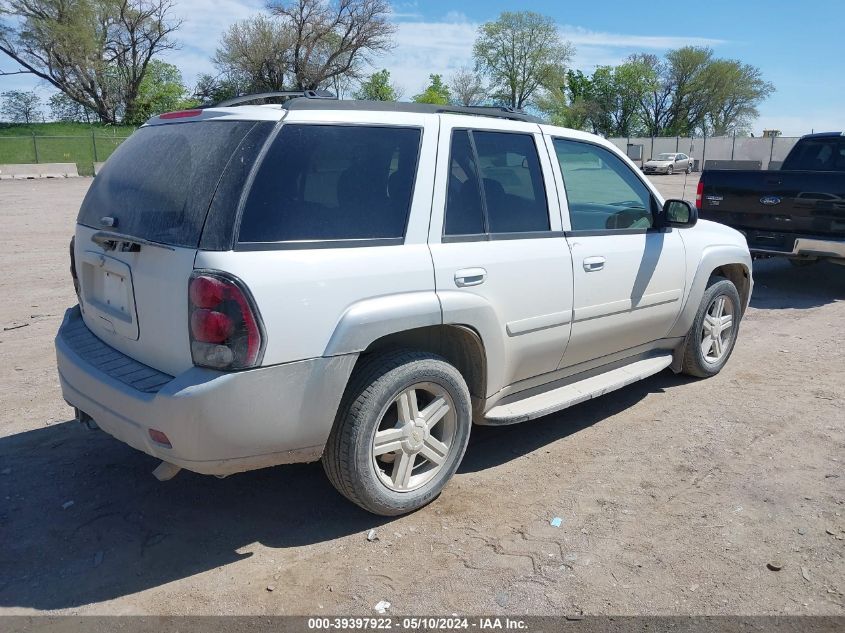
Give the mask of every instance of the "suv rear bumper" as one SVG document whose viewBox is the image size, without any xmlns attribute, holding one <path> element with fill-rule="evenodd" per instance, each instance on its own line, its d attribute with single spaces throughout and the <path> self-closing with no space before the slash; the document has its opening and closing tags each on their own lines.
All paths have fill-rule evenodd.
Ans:
<svg viewBox="0 0 845 633">
<path fill-rule="evenodd" d="M 174 465 L 203 474 L 223 475 L 285 463 L 314 461 L 320 458 L 333 423 L 340 399 L 357 356 L 351 355 L 312 359 L 238 372 L 221 372 L 194 367 L 149 391 L 143 391 L 98 365 L 97 359 L 102 353 L 103 343 L 80 347 L 74 343 L 75 337 L 88 335 L 78 306 L 67 311 L 55 341 L 59 375 L 63 396 L 67 402 L 90 416 L 101 429 L 130 446 Z M 171 448 L 153 441 L 149 435 L 150 428 L 163 432 L 170 440 Z M 86 347 L 100 347 L 96 352 L 86 352 Z M 107 354 L 120 354 L 109 347 Z M 139 372 L 154 370 L 140 366 Z"/>
</svg>

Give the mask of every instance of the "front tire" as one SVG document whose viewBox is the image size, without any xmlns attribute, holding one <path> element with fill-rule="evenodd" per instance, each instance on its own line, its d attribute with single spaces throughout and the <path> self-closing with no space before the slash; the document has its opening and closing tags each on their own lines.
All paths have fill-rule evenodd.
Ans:
<svg viewBox="0 0 845 633">
<path fill-rule="evenodd" d="M 673 175 L 674 171 L 673 168 L 674 167 L 670 165 L 667 169 L 667 175 Z"/>
<path fill-rule="evenodd" d="M 459 465 L 467 446 L 471 425 L 471 403 L 468 388 L 460 373 L 441 357 L 423 352 L 400 350 L 368 358 L 355 370 L 322 459 L 325 472 L 336 489 L 349 500 L 372 513 L 385 516 L 400 515 L 420 508 L 438 496 Z"/>
<path fill-rule="evenodd" d="M 735 285 L 728 279 L 721 277 L 713 277 L 709 282 L 694 322 L 686 337 L 682 369 L 683 373 L 698 377 L 708 377 L 716 375 L 725 365 L 735 346 L 741 314 L 741 300 Z"/>
</svg>

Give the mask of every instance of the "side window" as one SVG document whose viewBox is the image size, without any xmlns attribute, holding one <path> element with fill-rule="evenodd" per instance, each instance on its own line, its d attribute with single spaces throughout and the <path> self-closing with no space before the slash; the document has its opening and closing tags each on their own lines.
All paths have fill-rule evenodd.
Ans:
<svg viewBox="0 0 845 633">
<path fill-rule="evenodd" d="M 589 143 L 559 139 L 553 141 L 562 173 L 568 202 L 572 229 L 591 231 L 599 230 L 646 229 L 654 226 L 650 191 L 629 167 L 614 154 L 606 149 Z"/>
<path fill-rule="evenodd" d="M 473 131 L 483 188 L 490 233 L 516 233 L 546 231 L 550 230 L 548 206 L 541 168 L 534 138 L 528 134 L 481 131 Z"/>
<path fill-rule="evenodd" d="M 402 238 L 405 234 L 419 152 L 421 131 L 416 128 L 295 124 L 284 124 L 260 166 L 244 207 L 239 236 L 239 242 L 272 242 L 385 238 Z"/>
<path fill-rule="evenodd" d="M 525 134 L 482 131 L 455 130 L 451 143 L 450 167 L 444 235 L 456 235 L 540 232 L 550 230 L 548 206 L 539 158 L 533 136 Z"/>
<path fill-rule="evenodd" d="M 444 232 L 445 235 L 476 235 L 486 233 L 477 169 L 468 130 L 456 130 L 452 135 L 450 155 L 450 169 L 448 185 Z"/>
</svg>

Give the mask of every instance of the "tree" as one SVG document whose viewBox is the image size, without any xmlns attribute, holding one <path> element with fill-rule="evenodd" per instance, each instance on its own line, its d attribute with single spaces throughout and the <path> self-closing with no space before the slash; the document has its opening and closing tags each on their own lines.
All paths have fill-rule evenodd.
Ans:
<svg viewBox="0 0 845 633">
<path fill-rule="evenodd" d="M 284 29 L 291 34 L 291 43 L 287 52 L 291 87 L 297 89 L 317 89 L 331 85 L 333 79 L 340 76 L 358 77 L 362 64 L 370 60 L 372 55 L 389 51 L 392 47 L 392 37 L 397 28 L 389 21 L 391 9 L 388 0 L 282 0 L 271 2 L 269 7 Z"/>
<path fill-rule="evenodd" d="M 133 125 L 140 125 L 152 116 L 165 112 L 182 109 L 195 105 L 196 101 L 187 99 L 187 89 L 183 82 L 181 73 L 176 66 L 159 60 L 152 60 L 148 67 L 144 78 L 139 87 L 138 95 L 132 118 L 126 117 L 124 122 Z"/>
<path fill-rule="evenodd" d="M 238 87 L 249 93 L 284 90 L 293 83 L 291 52 L 294 33 L 277 19 L 264 15 L 258 15 L 232 25 L 223 35 L 215 55 L 212 60 L 220 73 L 237 83 Z"/>
<path fill-rule="evenodd" d="M 487 98 L 487 92 L 481 75 L 468 67 L 462 67 L 452 74 L 448 84 L 452 99 L 456 105 L 467 106 L 477 106 L 482 104 Z"/>
<path fill-rule="evenodd" d="M 417 103 L 424 103 L 442 105 L 446 105 L 450 103 L 451 97 L 448 86 L 444 83 L 440 74 L 429 74 L 430 82 L 423 92 L 414 96 L 413 101 Z"/>
<path fill-rule="evenodd" d="M 688 136 L 704 127 L 706 114 L 711 105 L 706 70 L 713 60 L 713 52 L 711 48 L 689 46 L 667 52 L 668 77 L 672 87 L 672 97 L 663 134 Z"/>
<path fill-rule="evenodd" d="M 715 60 L 705 70 L 702 78 L 708 87 L 709 96 L 706 114 L 706 132 L 713 135 L 726 135 L 731 133 L 746 132 L 752 120 L 759 116 L 757 105 L 776 89 L 774 85 L 764 80 L 760 69 L 736 60 Z"/>
<path fill-rule="evenodd" d="M 641 53 L 629 57 L 627 62 L 639 64 L 644 72 L 647 88 L 640 96 L 640 115 L 644 133 L 649 136 L 659 136 L 667 125 L 674 87 L 668 75 L 668 65 L 654 54 Z"/>
<path fill-rule="evenodd" d="M 53 94 L 48 101 L 50 112 L 50 116 L 52 120 L 64 122 L 78 122 L 91 123 L 97 118 L 95 113 L 90 109 L 72 100 L 64 93 L 59 92 Z"/>
<path fill-rule="evenodd" d="M 594 106 L 590 115 L 595 131 L 606 136 L 629 136 L 641 129 L 641 104 L 651 87 L 652 76 L 647 65 L 637 61 L 629 61 L 615 67 L 600 66 L 596 69 L 590 81 L 590 96 Z"/>
<path fill-rule="evenodd" d="M 159 53 L 177 47 L 170 37 L 182 24 L 177 20 L 171 19 L 173 0 L 0 0 L 0 12 L 10 15 L 16 20 L 0 29 L 0 50 L 38 77 L 46 81 L 78 103 L 95 111 L 103 122 L 115 123 L 121 115 L 133 120 L 136 99 L 150 61 Z"/>
<path fill-rule="evenodd" d="M 14 123 L 23 123 L 28 124 L 42 120 L 43 116 L 41 110 L 41 99 L 36 93 L 13 90 L 2 93 L 2 106 L 0 106 L 0 112 L 5 120 Z"/>
<path fill-rule="evenodd" d="M 382 70 L 371 74 L 368 79 L 360 84 L 358 89 L 352 96 L 356 99 L 375 101 L 388 101 L 392 102 L 397 101 L 401 98 L 402 92 L 390 79 L 390 72 L 383 68 Z"/>
<path fill-rule="evenodd" d="M 551 18 L 529 11 L 516 12 L 503 12 L 495 22 L 489 22 L 480 26 L 473 51 L 477 69 L 489 77 L 494 98 L 512 107 L 520 109 L 530 104 L 531 97 L 568 63 L 574 51 L 570 43 L 562 41 L 558 33 L 557 27 Z"/>
</svg>

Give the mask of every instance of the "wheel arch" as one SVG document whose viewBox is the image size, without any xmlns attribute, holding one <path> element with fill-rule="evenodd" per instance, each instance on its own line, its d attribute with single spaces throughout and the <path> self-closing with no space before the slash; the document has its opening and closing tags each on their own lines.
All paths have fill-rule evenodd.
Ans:
<svg viewBox="0 0 845 633">
<path fill-rule="evenodd" d="M 372 341 L 360 354 L 356 363 L 356 368 L 367 358 L 374 354 L 400 349 L 428 352 L 441 356 L 455 367 L 465 380 L 471 396 L 474 416 L 482 411 L 486 396 L 487 378 L 487 356 L 483 341 L 477 331 L 467 325 L 455 324 L 440 324 L 404 330 L 387 334 Z"/>
</svg>

